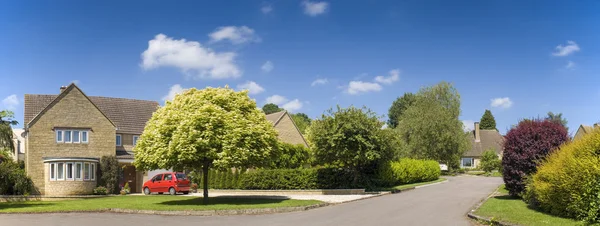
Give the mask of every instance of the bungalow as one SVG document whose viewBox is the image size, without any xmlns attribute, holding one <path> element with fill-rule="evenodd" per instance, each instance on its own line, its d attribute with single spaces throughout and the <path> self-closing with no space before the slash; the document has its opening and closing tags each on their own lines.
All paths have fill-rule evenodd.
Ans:
<svg viewBox="0 0 600 226">
<path fill-rule="evenodd" d="M 460 167 L 463 168 L 476 168 L 479 166 L 483 153 L 487 150 L 491 150 L 495 151 L 497 155 L 501 158 L 503 149 L 502 146 L 504 141 L 504 137 L 496 130 L 482 130 L 479 126 L 479 122 L 474 122 L 474 129 L 471 133 L 469 137 L 470 138 L 471 148 L 463 154 L 461 158 Z"/>
<path fill-rule="evenodd" d="M 600 127 L 598 123 L 597 123 L 592 126 L 584 125 L 580 125 L 580 126 L 576 132 L 576 133 L 573 138 L 573 140 L 575 140 L 579 139 L 585 135 L 590 133 L 595 129 L 599 127 Z"/>
</svg>

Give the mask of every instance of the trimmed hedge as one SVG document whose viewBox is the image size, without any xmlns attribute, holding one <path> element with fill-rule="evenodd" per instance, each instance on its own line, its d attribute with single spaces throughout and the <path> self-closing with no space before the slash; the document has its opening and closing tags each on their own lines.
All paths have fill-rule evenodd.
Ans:
<svg viewBox="0 0 600 226">
<path fill-rule="evenodd" d="M 240 189 L 240 179 L 243 174 L 243 170 L 234 170 L 230 169 L 225 171 L 210 170 L 208 177 L 208 185 L 210 189 Z M 203 178 L 201 172 L 192 172 L 188 175 L 190 178 L 191 182 L 198 185 L 198 189 L 203 189 Z"/>
<path fill-rule="evenodd" d="M 583 220 L 589 223 L 600 223 L 600 130 L 597 130 L 592 133 L 585 136 L 580 139 L 564 145 L 560 149 L 549 155 L 543 163 L 538 168 L 537 173 L 533 174 L 528 183 L 527 189 L 524 195 L 525 200 L 530 204 L 540 209 L 555 215 Z"/>
<path fill-rule="evenodd" d="M 441 170 L 438 162 L 433 160 L 421 160 L 405 158 L 398 161 L 391 162 L 391 167 L 393 178 L 397 184 L 406 184 L 422 182 L 426 182 L 430 181 L 437 180 L 441 174 Z"/>
<path fill-rule="evenodd" d="M 312 169 L 278 169 L 276 170 L 258 170 L 247 173 L 241 180 L 241 187 L 244 189 L 271 190 L 309 189 L 317 189 L 317 181 L 316 170 Z"/>
</svg>

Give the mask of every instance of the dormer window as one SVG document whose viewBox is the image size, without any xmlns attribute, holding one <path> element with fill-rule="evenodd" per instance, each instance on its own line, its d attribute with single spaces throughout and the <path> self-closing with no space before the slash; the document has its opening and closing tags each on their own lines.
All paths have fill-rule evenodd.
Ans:
<svg viewBox="0 0 600 226">
<path fill-rule="evenodd" d="M 116 146 L 122 146 L 122 136 L 119 134 L 117 134 L 116 137 Z"/>
<path fill-rule="evenodd" d="M 133 145 L 135 146 L 137 143 L 139 139 L 139 136 L 133 136 Z"/>
</svg>

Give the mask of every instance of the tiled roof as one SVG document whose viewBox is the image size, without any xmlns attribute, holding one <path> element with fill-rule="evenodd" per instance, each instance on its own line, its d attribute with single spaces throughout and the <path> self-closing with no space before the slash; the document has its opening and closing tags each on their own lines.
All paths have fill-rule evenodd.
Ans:
<svg viewBox="0 0 600 226">
<path fill-rule="evenodd" d="M 475 134 L 474 136 L 475 131 L 471 132 L 470 140 L 471 144 L 471 149 L 464 153 L 463 156 L 474 157 L 478 157 L 482 156 L 483 152 L 489 149 L 494 149 L 497 154 L 502 154 L 504 138 L 498 131 L 494 130 L 480 130 L 480 141 L 475 143 Z"/>
<path fill-rule="evenodd" d="M 156 111 L 159 106 L 158 102 L 154 101 L 139 100 L 131 99 L 93 96 L 89 96 L 89 98 L 117 127 L 117 130 L 122 133 L 126 133 L 141 134 L 147 121 L 151 118 L 153 112 Z M 25 94 L 25 105 L 24 120 L 27 125 L 37 115 L 56 99 L 58 95 L 47 95 Z"/>
<path fill-rule="evenodd" d="M 271 122 L 274 124 L 272 125 L 276 125 L 282 117 L 286 112 L 287 111 L 281 111 L 279 112 L 273 113 L 266 115 L 266 119 Z"/>
<path fill-rule="evenodd" d="M 134 159 L 134 153 L 133 151 L 117 150 L 116 151 L 116 155 L 117 159 Z"/>
</svg>

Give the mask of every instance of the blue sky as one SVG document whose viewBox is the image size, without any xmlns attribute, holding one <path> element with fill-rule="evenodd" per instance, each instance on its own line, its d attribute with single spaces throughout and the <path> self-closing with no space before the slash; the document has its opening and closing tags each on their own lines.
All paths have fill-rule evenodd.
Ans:
<svg viewBox="0 0 600 226">
<path fill-rule="evenodd" d="M 462 120 L 470 123 L 479 120 L 485 109 L 491 110 L 502 133 L 523 118 L 543 116 L 549 111 L 562 112 L 569 121 L 570 131 L 574 132 L 580 124 L 591 124 L 600 121 L 600 90 L 598 73 L 600 69 L 600 2 L 596 1 L 353 1 L 249 1 L 56 1 L 0 1 L 0 77 L 0 108 L 13 110 L 22 126 L 24 94 L 57 94 L 60 86 L 74 81 L 89 95 L 155 100 L 163 103 L 168 94 L 187 88 L 213 86 L 250 87 L 259 107 L 269 98 L 295 112 L 303 112 L 314 118 L 333 106 L 365 105 L 384 117 L 394 99 L 406 92 L 416 92 L 419 88 L 443 81 L 452 82 L 462 96 Z"/>
</svg>

